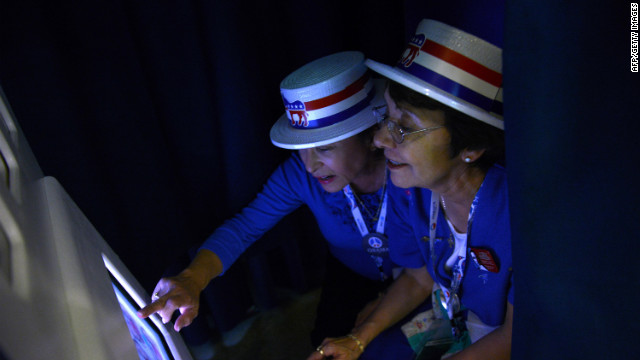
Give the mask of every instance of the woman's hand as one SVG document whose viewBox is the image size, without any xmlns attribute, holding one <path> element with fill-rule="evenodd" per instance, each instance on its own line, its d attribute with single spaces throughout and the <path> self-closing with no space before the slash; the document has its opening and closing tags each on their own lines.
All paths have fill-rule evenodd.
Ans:
<svg viewBox="0 0 640 360">
<path fill-rule="evenodd" d="M 306 360 L 320 360 L 326 358 L 330 358 L 338 360 L 354 360 L 359 358 L 368 344 L 381 332 L 401 319 L 429 297 L 433 282 L 425 267 L 416 269 L 407 268 L 390 286 L 385 295 L 368 304 L 358 317 L 356 326 L 352 329 L 352 333 L 344 337 L 325 339 L 321 345 Z"/>
<path fill-rule="evenodd" d="M 152 298 L 153 302 L 142 309 L 138 311 L 138 317 L 145 318 L 156 312 L 165 324 L 170 321 L 175 310 L 179 310 L 180 314 L 174 325 L 174 329 L 177 331 L 186 326 L 190 325 L 198 314 L 199 306 L 199 299 L 201 290 L 193 279 L 187 273 L 183 272 L 177 276 L 168 278 L 162 278 L 155 287 Z"/>
<path fill-rule="evenodd" d="M 178 331 L 184 327 L 190 325 L 198 314 L 200 294 L 210 281 L 223 271 L 223 265 L 218 256 L 210 250 L 199 250 L 189 266 L 178 275 L 174 277 L 164 278 L 159 281 L 154 290 L 152 298 L 152 303 L 138 311 L 138 317 L 145 318 L 154 313 L 158 313 L 165 324 L 170 321 L 174 311 L 179 310 L 180 314 L 174 325 L 174 329 Z"/>
<path fill-rule="evenodd" d="M 359 358 L 363 351 L 362 347 L 354 337 L 344 336 L 346 337 L 334 338 L 326 338 L 323 342 L 306 360 L 321 360 L 326 358 L 330 358 L 336 360 L 354 360 Z"/>
</svg>

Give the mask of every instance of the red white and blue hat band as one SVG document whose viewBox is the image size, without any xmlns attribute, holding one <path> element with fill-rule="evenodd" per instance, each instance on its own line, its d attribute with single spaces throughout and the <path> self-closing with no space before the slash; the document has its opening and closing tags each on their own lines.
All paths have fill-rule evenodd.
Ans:
<svg viewBox="0 0 640 360">
<path fill-rule="evenodd" d="M 285 112 L 291 127 L 298 129 L 316 129 L 326 127 L 340 122 L 350 118 L 366 108 L 370 106 L 375 94 L 373 83 L 368 73 L 365 73 L 354 82 L 347 85 L 345 88 L 330 95 L 316 99 L 300 100 L 300 98 L 304 98 L 305 94 L 298 89 L 281 89 L 281 93 L 285 107 Z M 364 67 L 362 71 L 367 71 Z"/>
<path fill-rule="evenodd" d="M 420 22 L 415 35 L 411 40 L 399 62 L 394 66 L 385 65 L 369 59 L 365 62 L 369 68 L 393 81 L 485 123 L 504 130 L 504 123 L 502 113 L 502 51 L 499 47 L 468 33 L 432 19 L 425 19 Z"/>
<path fill-rule="evenodd" d="M 326 56 L 308 63 L 285 77 L 280 84 L 280 90 L 285 107 L 285 111 L 271 128 L 270 137 L 274 145 L 288 149 L 305 149 L 334 143 L 358 134 L 376 124 L 379 118 L 373 107 L 383 104 L 384 82 L 370 77 L 363 53 L 355 51 L 345 51 Z"/>
<path fill-rule="evenodd" d="M 502 115 L 502 97 L 501 50 L 497 47 L 471 35 L 435 21 L 423 21 L 418 28 L 418 32 L 411 40 L 401 59 L 397 63 L 396 68 L 414 76 L 456 97 L 491 113 Z M 466 55 L 472 55 L 476 59 L 483 59 L 484 64 Z M 469 54 L 465 55 L 453 49 L 459 49 Z M 457 31 L 456 36 L 452 36 L 452 31 Z"/>
</svg>

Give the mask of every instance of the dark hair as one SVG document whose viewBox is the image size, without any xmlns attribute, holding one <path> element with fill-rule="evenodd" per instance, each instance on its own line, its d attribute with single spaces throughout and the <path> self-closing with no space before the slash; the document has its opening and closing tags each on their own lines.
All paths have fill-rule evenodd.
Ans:
<svg viewBox="0 0 640 360">
<path fill-rule="evenodd" d="M 443 104 L 429 97 L 425 96 L 394 81 L 389 81 L 388 86 L 389 96 L 397 103 L 404 103 L 419 108 L 424 108 L 430 110 L 440 110 L 444 112 L 445 121 L 444 125 L 450 134 L 451 138 L 450 154 L 452 158 L 456 156 L 465 149 L 474 150 L 478 150 L 485 149 L 484 154 L 471 165 L 477 166 L 486 172 L 495 162 L 504 166 L 504 131 L 471 117 L 461 112 Z"/>
</svg>

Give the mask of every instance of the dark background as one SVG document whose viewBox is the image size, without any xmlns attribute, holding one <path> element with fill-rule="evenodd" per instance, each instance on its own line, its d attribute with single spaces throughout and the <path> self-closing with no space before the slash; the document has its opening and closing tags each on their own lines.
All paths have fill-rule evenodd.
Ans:
<svg viewBox="0 0 640 360">
<path fill-rule="evenodd" d="M 204 240 L 220 223 L 250 201 L 272 171 L 289 153 L 270 144 L 267 132 L 283 110 L 278 84 L 287 74 L 307 62 L 338 51 L 361 50 L 367 57 L 390 64 L 396 61 L 421 18 L 431 17 L 468 30 L 504 48 L 504 75 L 507 160 L 510 184 L 516 290 L 513 359 L 580 359 L 627 358 L 640 331 L 638 308 L 640 281 L 636 243 L 640 240 L 638 117 L 640 75 L 630 72 L 629 2 L 563 1 L 513 1 L 503 7 L 500 1 L 283 1 L 188 1 L 134 0 L 52 1 L 2 0 L 0 7 L 0 83 L 44 173 L 56 177 L 148 292 L 176 257 Z M 278 258 L 278 248 L 298 247 L 308 287 L 318 282 L 323 248 L 308 213 L 301 209 L 269 233 L 250 254 L 269 253 Z"/>
</svg>

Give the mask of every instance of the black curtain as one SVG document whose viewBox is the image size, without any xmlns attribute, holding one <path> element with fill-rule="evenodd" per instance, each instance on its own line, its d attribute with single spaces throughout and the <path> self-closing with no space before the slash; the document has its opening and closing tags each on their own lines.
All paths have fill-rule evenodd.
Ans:
<svg viewBox="0 0 640 360">
<path fill-rule="evenodd" d="M 507 2 L 504 56 L 504 105 L 506 122 L 507 168 L 509 179 L 512 222 L 515 287 L 514 359 L 622 359 L 634 357 L 640 332 L 640 272 L 638 268 L 638 243 L 640 231 L 640 189 L 638 138 L 639 133 L 640 73 L 631 71 L 631 4 L 623 1 L 560 1 L 546 0 Z"/>
</svg>

